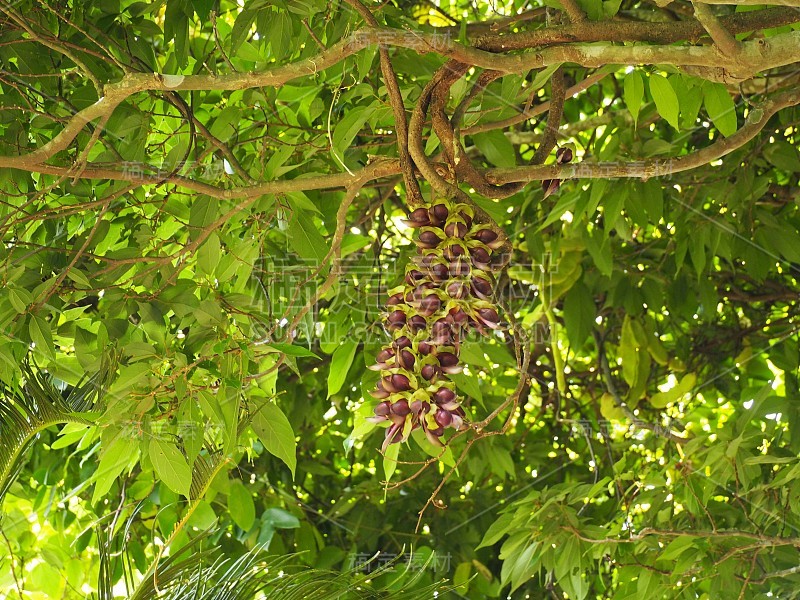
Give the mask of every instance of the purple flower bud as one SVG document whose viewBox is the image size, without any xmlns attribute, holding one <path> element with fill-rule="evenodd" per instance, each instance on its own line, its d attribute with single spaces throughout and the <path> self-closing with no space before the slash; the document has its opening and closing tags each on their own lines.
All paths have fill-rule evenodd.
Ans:
<svg viewBox="0 0 800 600">
<path fill-rule="evenodd" d="M 394 357 L 395 353 L 392 348 L 384 348 L 377 354 L 376 358 L 377 362 L 382 363 L 386 363 L 390 358 Z"/>
<path fill-rule="evenodd" d="M 449 374 L 459 373 L 463 370 L 463 366 L 459 364 L 459 359 L 455 354 L 447 352 L 439 353 L 438 357 L 442 372 Z"/>
<path fill-rule="evenodd" d="M 426 428 L 424 431 L 427 438 L 434 446 L 439 447 L 443 447 L 442 443 L 438 436 L 436 433 Z"/>
<path fill-rule="evenodd" d="M 437 358 L 441 367 L 450 367 L 454 366 L 458 364 L 459 360 L 458 356 L 451 352 L 437 352 Z"/>
<path fill-rule="evenodd" d="M 429 215 L 427 209 L 423 208 L 418 208 L 408 215 L 408 219 L 403 222 L 410 227 L 418 227 L 425 226 L 430 224 L 430 220 Z"/>
<path fill-rule="evenodd" d="M 403 368 L 410 371 L 413 367 L 415 362 L 415 358 L 413 353 L 407 349 L 402 349 L 397 358 L 397 364 Z"/>
<path fill-rule="evenodd" d="M 405 324 L 406 320 L 406 316 L 404 312 L 400 310 L 395 310 L 387 316 L 386 323 L 387 321 L 387 329 L 393 331 L 401 328 Z"/>
<path fill-rule="evenodd" d="M 427 381 L 432 381 L 438 374 L 439 370 L 436 366 L 429 364 L 423 366 L 420 373 L 423 378 Z"/>
<path fill-rule="evenodd" d="M 565 147 L 563 148 L 559 148 L 556 152 L 556 160 L 557 164 L 564 164 L 572 161 L 573 157 L 573 151 L 569 148 Z"/>
<path fill-rule="evenodd" d="M 412 412 L 406 399 L 401 399 L 396 402 L 392 404 L 390 408 L 392 413 L 398 416 L 403 417 L 407 415 Z"/>
<path fill-rule="evenodd" d="M 445 233 L 448 237 L 463 238 L 467 232 L 467 228 L 465 224 L 460 222 L 451 221 L 446 224 L 444 229 Z"/>
<path fill-rule="evenodd" d="M 398 305 L 403 303 L 403 293 L 399 292 L 389 297 L 387 301 L 387 306 L 393 306 Z"/>
<path fill-rule="evenodd" d="M 456 243 L 450 243 L 444 250 L 444 255 L 447 259 L 451 261 L 460 256 L 463 256 L 465 253 L 464 247 L 460 244 Z"/>
<path fill-rule="evenodd" d="M 427 329 L 427 321 L 424 316 L 418 315 L 413 315 L 408 322 L 408 326 L 414 334 Z"/>
<path fill-rule="evenodd" d="M 374 414 L 378 417 L 386 417 L 390 411 L 391 405 L 388 401 L 384 401 L 377 404 L 374 408 Z"/>
<path fill-rule="evenodd" d="M 447 286 L 446 290 L 449 297 L 456 299 L 460 299 L 465 298 L 468 292 L 468 289 L 464 283 L 459 281 L 451 281 Z"/>
<path fill-rule="evenodd" d="M 542 188 L 544 193 L 543 200 L 547 198 L 558 190 L 560 186 L 561 181 L 557 179 L 542 180 Z"/>
<path fill-rule="evenodd" d="M 402 336 L 397 338 L 394 342 L 394 346 L 397 351 L 397 349 L 410 348 L 412 344 L 411 340 L 406 336 Z"/>
<path fill-rule="evenodd" d="M 471 268 L 469 262 L 463 258 L 459 257 L 454 259 L 450 261 L 450 275 L 453 277 L 458 277 L 467 276 L 470 272 Z"/>
<path fill-rule="evenodd" d="M 442 427 L 446 427 L 450 425 L 452 421 L 453 415 L 448 411 L 440 409 L 435 413 L 434 418 L 437 423 Z"/>
<path fill-rule="evenodd" d="M 434 323 L 431 330 L 432 343 L 438 345 L 448 343 L 452 337 L 452 331 L 449 323 L 442 319 Z"/>
<path fill-rule="evenodd" d="M 498 234 L 494 231 L 490 229 L 481 229 L 474 233 L 473 237 L 483 243 L 488 244 L 498 239 Z"/>
<path fill-rule="evenodd" d="M 462 327 L 468 325 L 469 317 L 465 311 L 461 307 L 457 307 L 450 310 L 447 317 L 451 322 L 457 325 Z"/>
<path fill-rule="evenodd" d="M 440 282 L 448 278 L 449 274 L 449 270 L 447 265 L 442 263 L 437 263 L 432 265 L 430 271 L 431 278 L 435 281 Z"/>
<path fill-rule="evenodd" d="M 496 310 L 491 308 L 484 308 L 476 310 L 476 317 L 481 323 L 493 329 L 499 328 L 499 316 Z"/>
<path fill-rule="evenodd" d="M 449 215 L 449 210 L 445 204 L 440 203 L 433 206 L 429 211 L 430 218 L 433 224 L 439 224 L 446 221 Z"/>
<path fill-rule="evenodd" d="M 411 389 L 410 379 L 406 375 L 400 374 L 394 374 L 384 379 L 384 387 L 389 388 L 386 384 L 386 379 L 389 379 L 394 390 L 398 392 L 407 391 Z"/>
<path fill-rule="evenodd" d="M 443 238 L 442 238 L 433 231 L 429 230 L 420 233 L 418 240 L 418 245 L 423 248 L 434 248 L 438 246 L 441 242 Z"/>
<path fill-rule="evenodd" d="M 455 400 L 456 396 L 455 392 L 449 389 L 450 388 L 441 387 L 433 394 L 433 399 L 437 404 L 442 405 L 440 404 L 451 402 Z"/>
<path fill-rule="evenodd" d="M 492 292 L 492 283 L 487 279 L 480 277 L 473 277 L 471 281 L 471 288 L 473 293 L 480 299 L 485 299 L 491 296 Z"/>
<path fill-rule="evenodd" d="M 491 256 L 485 248 L 477 247 L 472 249 L 470 253 L 472 258 L 475 265 L 488 265 L 491 261 Z"/>
<path fill-rule="evenodd" d="M 386 398 L 390 396 L 390 392 L 385 388 L 383 384 L 383 380 L 379 380 L 376 385 L 376 389 L 370 392 L 370 395 L 377 399 L 382 399 Z"/>
<path fill-rule="evenodd" d="M 426 277 L 425 273 L 421 271 L 415 269 L 411 269 L 406 273 L 405 280 L 407 284 L 412 285 Z"/>
<path fill-rule="evenodd" d="M 401 423 L 394 423 L 386 430 L 386 434 L 385 440 L 382 446 L 382 452 L 385 452 L 389 445 L 391 444 L 400 442 L 402 440 L 403 424 Z"/>
<path fill-rule="evenodd" d="M 418 350 L 421 355 L 428 355 L 434 350 L 433 346 L 429 343 L 425 341 L 420 341 L 418 345 Z"/>
<path fill-rule="evenodd" d="M 418 310 L 419 314 L 427 317 L 432 315 L 440 309 L 441 305 L 441 301 L 435 293 L 430 293 L 420 300 Z"/>
</svg>

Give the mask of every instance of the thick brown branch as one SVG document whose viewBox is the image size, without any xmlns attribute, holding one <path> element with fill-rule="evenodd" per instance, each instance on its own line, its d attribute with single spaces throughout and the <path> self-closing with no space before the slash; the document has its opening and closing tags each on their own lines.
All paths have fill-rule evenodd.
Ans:
<svg viewBox="0 0 800 600">
<path fill-rule="evenodd" d="M 527 166 L 489 169 L 485 171 L 486 180 L 493 184 L 539 181 L 547 179 L 594 178 L 650 178 L 690 170 L 713 162 L 749 142 L 763 129 L 770 117 L 782 108 L 800 104 L 800 90 L 779 95 L 751 111 L 743 127 L 729 138 L 722 138 L 710 146 L 681 157 L 630 162 L 583 163 L 560 165 Z M 222 199 L 233 199 L 296 191 L 341 188 L 348 188 L 363 177 L 372 180 L 400 174 L 400 165 L 398 159 L 380 159 L 353 173 L 315 174 L 288 180 L 267 182 L 256 185 L 225 189 L 178 175 L 165 176 L 141 172 L 143 165 L 131 165 L 128 169 L 120 170 L 94 166 L 90 162 L 80 173 L 81 179 L 105 179 L 135 182 L 146 184 L 167 183 Z M 72 176 L 71 168 L 46 165 L 25 161 L 16 161 L 14 157 L 0 157 L 0 168 L 16 168 L 21 170 L 59 176 Z M 429 164 L 420 169 L 426 177 L 434 173 L 443 181 L 433 165 Z M 412 116 L 412 148 L 414 141 L 413 131 L 416 126 L 421 134 L 422 122 L 415 122 Z M 425 155 L 418 136 L 416 152 Z"/>
<path fill-rule="evenodd" d="M 540 143 L 535 152 L 531 164 L 536 165 L 543 164 L 557 142 L 557 136 L 563 114 L 564 104 L 566 98 L 563 70 L 560 66 L 553 74 L 551 78 L 551 93 L 550 108 L 544 134 Z"/>
<path fill-rule="evenodd" d="M 698 0 L 705 4 L 720 5 L 753 6 L 757 5 L 761 6 L 766 5 L 771 5 L 789 7 L 800 7 L 800 0 Z"/>
<path fill-rule="evenodd" d="M 65 128 L 44 146 L 28 154 L 4 159 L 5 166 L 21 166 L 35 162 L 44 162 L 69 145 L 89 121 L 111 114 L 122 101 L 138 92 L 153 91 L 239 90 L 265 86 L 279 86 L 293 79 L 316 74 L 372 44 L 394 45 L 423 53 L 434 52 L 462 63 L 509 73 L 522 73 L 554 64 L 573 63 L 589 67 L 598 67 L 610 64 L 666 64 L 724 70 L 734 77 L 744 79 L 760 71 L 791 64 L 800 60 L 800 31 L 778 34 L 773 37 L 745 42 L 735 60 L 723 56 L 715 47 L 677 46 L 620 46 L 581 44 L 553 47 L 517 55 L 500 55 L 459 44 L 435 35 L 372 28 L 359 31 L 316 56 L 264 71 L 219 75 L 172 75 L 128 73 L 118 82 L 104 86 L 105 96 L 73 117 Z"/>
<path fill-rule="evenodd" d="M 492 169 L 486 172 L 486 179 L 494 184 L 551 179 L 587 178 L 648 178 L 676 173 L 693 169 L 710 163 L 730 153 L 753 139 L 766 125 L 768 121 L 778 110 L 800 104 L 800 90 L 794 90 L 765 101 L 751 110 L 743 126 L 735 133 L 727 138 L 722 138 L 705 148 L 683 156 L 665 159 L 650 159 L 633 163 L 591 163 L 585 162 L 572 165 L 550 165 Z"/>
<path fill-rule="evenodd" d="M 520 50 L 558 44 L 582 42 L 646 42 L 658 44 L 670 44 L 682 41 L 698 42 L 707 34 L 703 26 L 699 21 L 687 21 L 659 23 L 628 21 L 586 21 L 579 23 L 557 27 L 545 28 L 482 39 L 481 47 L 486 50 L 499 51 Z M 781 8 L 772 8 L 764 10 L 748 12 L 725 16 L 719 19 L 719 24 L 732 34 L 739 34 L 792 24 L 800 21 L 800 12 Z"/>
</svg>

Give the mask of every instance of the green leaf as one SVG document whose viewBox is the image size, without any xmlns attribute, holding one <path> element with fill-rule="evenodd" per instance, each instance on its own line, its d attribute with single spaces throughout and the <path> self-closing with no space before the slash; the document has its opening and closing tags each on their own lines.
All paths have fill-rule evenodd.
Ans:
<svg viewBox="0 0 800 600">
<path fill-rule="evenodd" d="M 300 527 L 300 522 L 298 518 L 284 509 L 275 507 L 265 510 L 262 514 L 261 521 L 277 529 L 291 529 Z"/>
<path fill-rule="evenodd" d="M 101 457 L 97 469 L 91 478 L 95 481 L 95 487 L 92 498 L 92 504 L 96 503 L 107 493 L 126 467 L 138 459 L 139 451 L 139 441 L 132 436 L 132 428 L 107 428 L 103 433 Z M 110 440 L 106 441 L 107 436 L 113 436 Z"/>
<path fill-rule="evenodd" d="M 563 304 L 564 320 L 566 330 L 569 341 L 574 350 L 580 350 L 591 331 L 596 317 L 596 308 L 592 294 L 588 287 L 581 282 L 577 282 L 565 295 Z"/>
<path fill-rule="evenodd" d="M 347 338 L 333 353 L 330 366 L 328 378 L 328 397 L 339 392 L 345 382 L 350 368 L 354 359 L 358 343 L 355 339 Z"/>
<path fill-rule="evenodd" d="M 355 138 L 372 114 L 375 108 L 374 104 L 369 106 L 353 107 L 336 124 L 333 130 L 332 137 L 332 150 L 339 159 L 343 159 L 345 150 L 349 148 Z"/>
<path fill-rule="evenodd" d="M 303 358 L 308 357 L 320 359 L 318 355 L 302 346 L 292 344 L 275 342 L 267 345 L 266 348 L 270 348 L 278 352 L 291 356 Z"/>
<path fill-rule="evenodd" d="M 377 46 L 370 46 L 358 53 L 356 61 L 357 68 L 360 80 L 364 80 L 369 74 L 376 55 L 378 50 Z"/>
<path fill-rule="evenodd" d="M 280 60 L 284 58 L 292 49 L 293 26 L 293 22 L 287 11 L 278 9 L 277 12 L 273 11 L 269 19 L 269 30 L 266 37 L 269 40 L 274 58 Z"/>
<path fill-rule="evenodd" d="M 198 266 L 202 272 L 208 275 L 212 275 L 220 261 L 221 250 L 219 236 L 215 233 L 211 233 L 204 243 L 200 247 L 197 252 L 197 262 Z"/>
<path fill-rule="evenodd" d="M 230 53 L 235 55 L 240 46 L 247 38 L 258 13 L 256 10 L 244 9 L 237 16 L 232 29 L 230 39 Z"/>
<path fill-rule="evenodd" d="M 610 277 L 613 271 L 613 258 L 611 246 L 609 239 L 601 230 L 595 228 L 592 232 L 584 231 L 584 240 L 587 250 L 594 261 L 595 265 L 602 275 Z"/>
<path fill-rule="evenodd" d="M 449 375 L 449 377 L 456 385 L 459 390 L 467 396 L 476 400 L 482 405 L 485 403 L 479 381 L 475 375 L 469 376 L 462 373 Z"/>
<path fill-rule="evenodd" d="M 735 105 L 731 96 L 724 85 L 720 83 L 705 82 L 703 86 L 703 104 L 709 116 L 718 130 L 726 137 L 728 137 L 737 131 L 737 117 Z"/>
<path fill-rule="evenodd" d="M 193 228 L 203 228 L 214 222 L 218 216 L 219 201 L 204 195 L 199 195 L 193 202 L 190 210 L 189 225 Z"/>
<path fill-rule="evenodd" d="M 10 303 L 14 309 L 19 314 L 23 314 L 31 304 L 34 301 L 31 295 L 26 289 L 9 286 L 7 289 Z"/>
<path fill-rule="evenodd" d="M 273 403 L 265 403 L 255 414 L 252 421 L 252 427 L 267 451 L 284 462 L 289 468 L 294 478 L 296 466 L 296 444 L 294 432 L 289 421 L 281 409 Z"/>
<path fill-rule="evenodd" d="M 29 331 L 31 340 L 35 345 L 35 351 L 44 355 L 55 361 L 55 350 L 53 340 L 48 322 L 38 316 L 31 316 L 29 323 Z"/>
<path fill-rule="evenodd" d="M 501 515 L 486 531 L 482 540 L 475 550 L 485 547 L 492 546 L 498 542 L 503 536 L 507 534 L 510 529 L 514 516 L 514 512 L 510 511 Z"/>
<path fill-rule="evenodd" d="M 495 130 L 487 132 L 473 135 L 473 140 L 475 144 L 487 160 L 490 163 L 498 167 L 511 167 L 515 166 L 516 162 L 514 147 L 501 130 Z"/>
<path fill-rule="evenodd" d="M 679 383 L 665 392 L 658 392 L 649 398 L 650 404 L 656 408 L 663 408 L 681 399 L 692 390 L 696 382 L 696 375 L 693 373 L 688 373 L 682 377 Z"/>
<path fill-rule="evenodd" d="M 650 91 L 659 113 L 671 126 L 677 130 L 679 129 L 679 103 L 675 91 L 669 81 L 661 75 L 652 72 L 649 78 Z"/>
<path fill-rule="evenodd" d="M 634 70 L 625 76 L 623 84 L 623 94 L 625 103 L 635 122 L 638 122 L 638 116 L 644 96 L 644 84 L 642 76 L 639 72 Z"/>
<path fill-rule="evenodd" d="M 376 423 L 366 420 L 374 415 L 372 402 L 364 402 L 355 412 L 353 419 L 353 429 L 343 442 L 343 446 L 346 454 L 348 454 L 357 440 L 361 439 L 377 427 Z"/>
<path fill-rule="evenodd" d="M 384 453 L 383 460 L 383 468 L 386 482 L 390 481 L 397 467 L 397 461 L 401 444 L 397 443 L 389 445 Z"/>
<path fill-rule="evenodd" d="M 623 322 L 622 331 L 620 341 L 619 352 L 622 363 L 622 369 L 623 377 L 626 382 L 631 388 L 635 386 L 639 369 L 639 345 L 634 333 L 632 321 L 628 315 L 626 315 Z"/>
<path fill-rule="evenodd" d="M 164 441 L 156 437 L 152 437 L 148 446 L 149 456 L 157 476 L 169 489 L 188 498 L 192 479 L 192 472 L 185 457 L 174 444 Z"/>
<path fill-rule="evenodd" d="M 295 210 L 289 221 L 287 231 L 289 244 L 292 249 L 301 257 L 308 260 L 314 260 L 317 264 L 321 265 L 324 261 L 328 251 L 328 246 L 324 238 L 319 232 L 310 215 L 302 211 Z"/>
<path fill-rule="evenodd" d="M 255 521 L 255 505 L 251 494 L 247 487 L 240 481 L 234 479 L 230 484 L 228 494 L 228 509 L 232 519 L 242 530 L 249 531 Z"/>
<path fill-rule="evenodd" d="M 764 151 L 765 158 L 774 166 L 779 169 L 789 172 L 800 172 L 800 150 L 785 141 L 777 140 L 767 145 Z"/>
</svg>

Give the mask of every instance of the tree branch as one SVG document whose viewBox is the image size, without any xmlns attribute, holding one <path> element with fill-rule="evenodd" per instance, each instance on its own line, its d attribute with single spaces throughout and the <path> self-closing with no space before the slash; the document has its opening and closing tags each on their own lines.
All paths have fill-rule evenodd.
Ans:
<svg viewBox="0 0 800 600">
<path fill-rule="evenodd" d="M 587 21 L 587 16 L 583 9 L 578 4 L 575 0 L 560 0 L 560 4 L 572 23 L 577 23 Z"/>
<path fill-rule="evenodd" d="M 697 0 L 693 0 L 694 11 L 697 18 L 711 37 L 714 43 L 720 50 L 724 54 L 734 59 L 741 49 L 741 44 L 720 22 L 708 6 Z"/>
<path fill-rule="evenodd" d="M 389 99 L 395 118 L 396 137 L 398 146 L 398 152 L 406 190 L 408 205 L 415 206 L 422 204 L 423 200 L 419 185 L 414 175 L 414 169 L 408 147 L 408 123 L 403 99 L 397 76 L 393 68 L 388 51 L 382 44 L 379 48 L 380 64 Z M 358 0 L 346 0 L 362 17 L 369 26 L 379 27 L 378 22 L 372 13 Z"/>
<path fill-rule="evenodd" d="M 314 75 L 372 44 L 392 45 L 413 50 L 421 54 L 433 52 L 462 63 L 510 74 L 524 73 L 530 70 L 567 62 L 589 67 L 598 67 L 610 64 L 671 64 L 675 66 L 705 67 L 720 70 L 736 78 L 744 79 L 762 70 L 788 65 L 800 60 L 800 31 L 778 34 L 768 39 L 759 39 L 743 43 L 736 59 L 724 56 L 714 47 L 678 46 L 621 46 L 581 44 L 553 47 L 517 55 L 501 55 L 456 43 L 441 36 L 399 31 L 383 28 L 362 29 L 316 56 L 263 71 L 220 75 L 173 75 L 128 73 L 118 82 L 104 85 L 105 95 L 92 105 L 74 115 L 65 128 L 44 146 L 25 155 L 4 158 L 5 166 L 20 166 L 26 163 L 43 162 L 68 146 L 86 124 L 100 117 L 111 114 L 122 101 L 136 93 L 144 91 L 186 91 L 215 90 L 230 91 L 266 86 L 279 86 L 299 77 Z"/>
<path fill-rule="evenodd" d="M 683 41 L 698 42 L 707 34 L 701 22 L 688 20 L 676 22 L 659 23 L 632 21 L 587 21 L 575 24 L 544 28 L 481 39 L 481 48 L 487 50 L 501 52 L 534 48 L 558 44 L 582 42 L 645 42 L 657 44 L 671 44 Z M 781 8 L 771 8 L 764 10 L 747 12 L 724 16 L 719 19 L 720 25 L 732 34 L 739 34 L 792 24 L 800 21 L 800 12 Z"/>
<path fill-rule="evenodd" d="M 736 150 L 751 140 L 764 128 L 771 117 L 781 109 L 800 104 L 800 90 L 794 90 L 765 101 L 751 110 L 743 126 L 735 133 L 727 138 L 722 138 L 705 148 L 683 156 L 665 159 L 651 159 L 634 162 L 615 162 L 593 163 L 583 162 L 575 164 L 536 166 L 527 166 L 491 169 L 486 172 L 486 179 L 492 183 L 499 184 L 524 181 L 528 182 L 549 179 L 590 178 L 648 178 L 667 175 L 693 169 L 710 163 Z"/>
<path fill-rule="evenodd" d="M 752 6 L 771 5 L 789 7 L 800 7 L 800 0 L 697 0 L 703 4 L 716 5 Z"/>
</svg>

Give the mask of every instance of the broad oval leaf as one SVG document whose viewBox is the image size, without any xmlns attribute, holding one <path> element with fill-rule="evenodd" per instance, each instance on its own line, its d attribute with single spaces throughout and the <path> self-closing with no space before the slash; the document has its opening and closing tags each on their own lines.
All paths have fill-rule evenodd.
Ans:
<svg viewBox="0 0 800 600">
<path fill-rule="evenodd" d="M 252 427 L 267 451 L 281 460 L 288 466 L 294 478 L 296 466 L 296 444 L 294 432 L 286 416 L 278 406 L 272 403 L 266 403 L 257 409 L 252 421 Z"/>
<path fill-rule="evenodd" d="M 659 113 L 671 126 L 677 130 L 679 129 L 679 114 L 680 108 L 677 96 L 669 80 L 658 74 L 654 73 L 649 76 L 650 90 Z"/>
<path fill-rule="evenodd" d="M 148 446 L 149 456 L 157 476 L 169 489 L 188 498 L 192 479 L 192 474 L 186 458 L 176 446 L 155 436 L 150 441 Z"/>
</svg>

